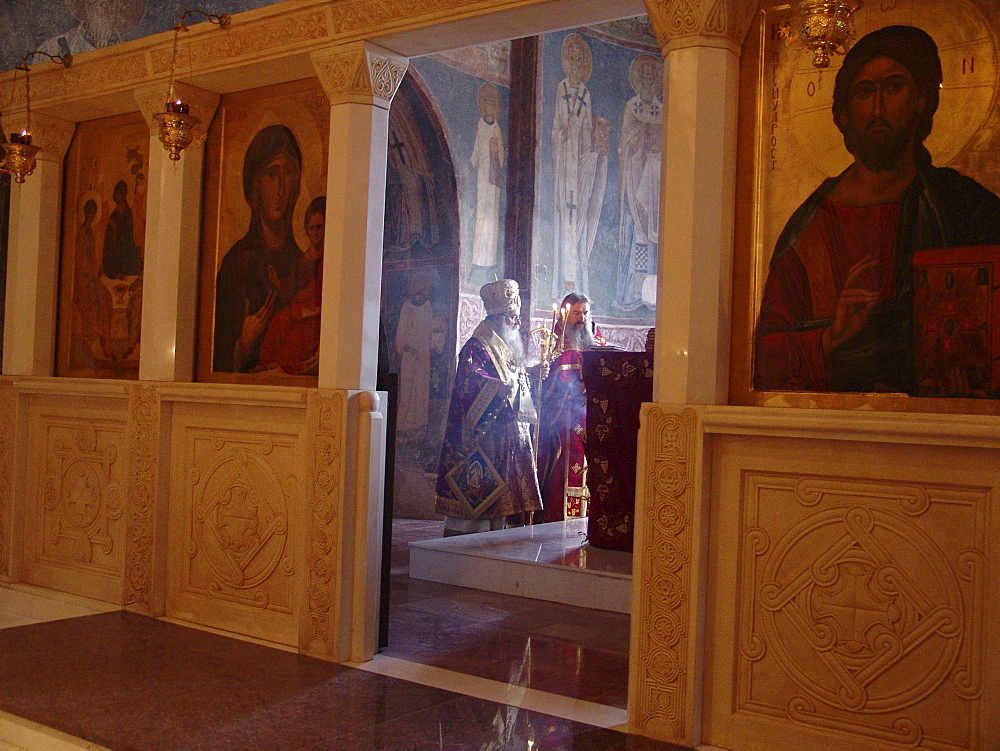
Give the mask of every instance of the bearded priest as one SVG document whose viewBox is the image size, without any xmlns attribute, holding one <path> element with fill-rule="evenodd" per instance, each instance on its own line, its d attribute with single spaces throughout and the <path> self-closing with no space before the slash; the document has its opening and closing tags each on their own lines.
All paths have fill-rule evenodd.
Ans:
<svg viewBox="0 0 1000 751">
<path fill-rule="evenodd" d="M 487 315 L 461 350 L 449 410 L 436 487 L 436 512 L 445 516 L 445 536 L 449 536 L 505 528 L 508 518 L 520 521 L 525 513 L 542 509 L 531 439 L 532 427 L 537 420 L 524 363 L 524 347 L 519 333 L 521 301 L 517 281 L 506 279 L 485 284 L 480 291 Z"/>
<path fill-rule="evenodd" d="M 582 353 L 590 349 L 607 347 L 607 343 L 591 317 L 591 304 L 588 297 L 580 293 L 570 293 L 562 300 L 563 319 L 554 326 L 556 348 L 549 372 L 542 380 L 540 401 L 539 478 L 545 510 L 544 522 L 588 516 L 589 492 L 586 481 L 586 460 L 584 450 L 586 422 L 586 391 L 582 378 Z"/>
</svg>

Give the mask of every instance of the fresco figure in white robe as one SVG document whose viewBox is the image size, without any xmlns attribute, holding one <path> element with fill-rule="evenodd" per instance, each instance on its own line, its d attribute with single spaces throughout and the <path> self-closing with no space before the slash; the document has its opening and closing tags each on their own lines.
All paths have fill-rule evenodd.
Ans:
<svg viewBox="0 0 1000 751">
<path fill-rule="evenodd" d="M 554 185 L 554 255 L 552 283 L 552 297 L 557 300 L 569 291 L 589 292 L 589 259 L 596 235 L 607 180 L 607 160 L 610 125 L 608 119 L 595 117 L 590 92 L 586 85 L 592 70 L 592 56 L 588 45 L 580 35 L 573 33 L 565 38 L 562 49 L 562 62 L 566 77 L 557 85 L 555 111 L 551 133 Z"/>
<path fill-rule="evenodd" d="M 431 376 L 431 360 L 435 314 L 430 298 L 432 285 L 430 275 L 424 271 L 416 271 L 408 282 L 408 299 L 402 304 L 395 339 L 395 347 L 400 359 L 400 369 L 397 428 L 400 435 L 419 442 L 425 438 L 428 416 Z"/>
<path fill-rule="evenodd" d="M 636 94 L 624 107 L 618 153 L 621 176 L 618 272 L 616 302 L 624 310 L 635 310 L 644 304 L 643 286 L 647 279 L 656 275 L 657 268 L 662 118 L 662 94 L 663 62 L 652 55 L 641 55 L 634 60 L 630 70 L 631 85 Z"/>
<path fill-rule="evenodd" d="M 480 267 L 495 267 L 499 265 L 500 207 L 506 157 L 503 132 L 499 122 L 501 103 L 499 92 L 491 83 L 481 85 L 478 96 L 479 120 L 477 124 L 476 138 L 471 158 L 471 162 L 476 173 L 476 207 L 472 251 L 472 265 Z"/>
</svg>

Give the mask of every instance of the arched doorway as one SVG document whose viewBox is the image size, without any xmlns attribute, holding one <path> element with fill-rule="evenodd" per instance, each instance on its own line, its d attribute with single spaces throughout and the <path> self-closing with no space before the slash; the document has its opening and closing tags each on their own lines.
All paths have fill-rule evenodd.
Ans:
<svg viewBox="0 0 1000 751">
<path fill-rule="evenodd" d="M 450 384 L 455 368 L 459 262 L 459 213 L 454 165 L 443 125 L 419 77 L 410 71 L 405 77 L 390 109 L 383 248 L 381 315 L 386 338 L 384 370 L 399 374 L 395 429 L 393 515 L 419 519 L 433 518 L 434 486 Z"/>
<path fill-rule="evenodd" d="M 385 322 L 391 358 L 400 358 L 401 354 L 394 345 L 399 341 L 400 322 L 406 301 L 415 296 L 422 306 L 425 293 L 421 289 L 427 281 L 418 277 L 411 290 L 408 282 L 396 281 L 393 289 L 390 272 L 409 269 L 416 278 L 421 266 L 412 262 L 412 255 L 418 255 L 434 243 L 433 228 L 426 225 L 429 204 L 422 198 L 432 177 L 429 170 L 423 167 L 420 155 L 411 156 L 416 162 L 411 165 L 394 164 L 402 154 L 409 153 L 405 143 L 407 135 L 397 116 L 395 102 L 390 117 L 388 144 L 388 165 L 383 270 L 383 313 L 392 315 L 393 309 L 398 309 L 395 319 Z M 552 626 L 549 634 L 524 637 L 523 634 L 513 637 L 499 629 L 493 639 L 510 639 L 513 644 L 519 636 L 528 639 L 516 659 L 511 648 L 501 659 L 508 659 L 510 674 L 498 679 L 520 685 L 530 685 L 531 681 L 527 674 L 534 671 L 536 679 L 539 673 L 552 669 L 555 664 L 574 662 L 578 674 L 565 676 L 561 683 L 565 686 L 587 674 L 591 662 L 603 661 L 605 665 L 615 664 L 620 675 L 627 676 L 627 615 L 624 619 L 624 628 L 619 628 L 621 623 L 610 623 L 615 619 L 589 614 L 586 621 L 567 623 L 566 611 L 558 615 L 560 625 Z M 467 204 L 475 204 L 476 184 L 469 179 L 467 162 L 473 149 L 471 141 L 454 146 L 461 141 L 455 123 L 449 119 L 444 125 L 453 167 L 458 191 L 461 238 L 467 241 L 460 254 L 458 286 L 461 306 L 471 308 L 463 311 L 474 327 L 482 317 L 481 310 L 470 310 L 478 300 L 476 292 L 483 279 L 476 277 L 480 270 L 468 259 L 468 237 L 472 212 L 462 210 L 462 190 L 472 195 Z M 471 124 L 473 134 L 478 115 L 476 96 L 477 87 L 454 86 L 449 88 L 448 95 L 465 104 L 465 119 L 458 119 L 461 128 Z M 447 625 L 434 616 L 423 622 L 427 626 L 426 641 L 436 643 L 447 649 Z M 412 436 L 407 435 L 405 427 L 398 437 L 397 446 L 409 455 L 400 456 L 394 464 L 398 468 L 418 455 L 412 442 Z M 401 111 L 413 110 L 412 89 L 406 88 L 415 70 L 420 71 L 420 62 L 411 60 L 411 69 L 396 101 L 402 102 Z M 491 599 L 502 600 L 484 592 L 479 592 L 479 598 L 473 597 L 471 601 L 478 601 L 483 612 L 502 612 L 507 605 L 486 602 Z M 431 464 L 422 468 L 430 495 L 424 508 L 433 508 L 433 485 L 437 473 L 430 471 Z M 409 199 L 417 198 L 412 208 L 405 205 L 403 193 L 404 179 L 409 181 L 410 190 Z M 588 630 L 600 633 L 605 644 L 598 646 L 596 641 L 588 642 L 585 634 Z M 541 643 L 560 630 L 565 637 L 558 646 L 554 646 L 555 638 L 540 647 Z M 462 344 L 471 332 L 471 328 L 461 329 L 461 321 L 459 326 L 462 333 L 454 340 L 456 345 Z M 496 655 L 484 650 L 480 656 L 480 663 L 498 661 Z M 427 604 L 428 608 L 465 607 L 470 603 L 464 601 L 457 607 L 454 602 L 447 604 Z M 629 62 L 637 55 L 621 52 L 624 69 L 627 73 Z M 617 217 L 618 200 L 609 199 L 610 212 Z M 538 131 L 540 139 L 548 136 L 547 124 L 542 124 Z M 474 668 L 470 654 L 466 652 L 463 656 L 470 670 Z M 548 200 L 543 186 L 539 186 L 539 200 Z M 590 660 L 602 647 L 607 647 L 598 660 Z M 614 642 L 621 649 L 616 655 L 609 645 Z M 624 710 L 624 685 L 621 691 L 621 710 Z M 501 274 L 511 275 L 501 267 L 497 269 Z M 477 83 L 478 87 L 488 85 L 480 79 Z M 622 104 L 618 103 L 617 112 L 620 118 Z M 404 497 L 400 499 L 405 504 L 413 499 Z M 426 153 L 432 148 L 424 144 L 423 149 Z M 615 628 L 622 637 L 616 641 Z M 397 264 L 393 258 L 402 258 L 403 262 Z M 499 617 L 496 622 L 505 621 L 506 617 Z M 507 102 L 505 91 L 500 98 Z M 440 445 L 435 442 L 435 455 Z M 542 95 L 551 94 L 546 88 Z M 439 122 L 446 120 L 443 116 L 438 118 Z M 393 326 L 396 333 L 388 333 Z M 387 298 L 394 300 L 387 305 Z M 534 282 L 534 274 L 528 277 Z M 627 76 L 618 76 L 627 81 Z M 579 642 L 572 641 L 579 636 Z M 389 654 L 396 652 L 390 648 Z M 513 617 L 509 621 L 519 620 Z"/>
</svg>

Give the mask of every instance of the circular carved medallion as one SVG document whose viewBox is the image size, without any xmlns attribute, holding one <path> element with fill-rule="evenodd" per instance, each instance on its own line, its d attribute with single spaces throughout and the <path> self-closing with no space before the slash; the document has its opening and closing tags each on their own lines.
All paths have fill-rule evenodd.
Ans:
<svg viewBox="0 0 1000 751">
<path fill-rule="evenodd" d="M 852 507 L 822 511 L 810 516 L 789 530 L 766 559 L 758 602 L 768 647 L 789 676 L 809 695 L 829 705 L 854 712 L 891 712 L 911 705 L 930 695 L 953 670 L 963 637 L 962 597 L 956 574 L 935 542 L 901 515 L 875 509 Z"/>
<path fill-rule="evenodd" d="M 224 459 L 210 471 L 195 507 L 195 533 L 199 551 L 204 554 L 211 570 L 224 584 L 238 588 L 256 587 L 270 577 L 281 560 L 287 537 L 287 511 L 284 491 L 278 478 L 270 467 L 257 457 L 242 451 Z"/>
<path fill-rule="evenodd" d="M 97 521 L 102 505 L 102 483 L 92 463 L 88 461 L 79 460 L 71 463 L 65 471 L 63 481 L 63 493 L 60 502 L 60 519 L 66 527 L 79 530 L 86 530 Z"/>
</svg>

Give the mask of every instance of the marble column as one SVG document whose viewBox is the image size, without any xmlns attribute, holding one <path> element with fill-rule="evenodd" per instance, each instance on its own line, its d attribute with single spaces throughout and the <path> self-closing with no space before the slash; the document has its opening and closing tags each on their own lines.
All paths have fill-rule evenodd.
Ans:
<svg viewBox="0 0 1000 751">
<path fill-rule="evenodd" d="M 177 96 L 190 105 L 192 115 L 200 120 L 194 131 L 195 142 L 182 152 L 180 160 L 173 162 L 159 140 L 159 124 L 152 116 L 165 108 L 166 88 L 161 84 L 135 91 L 135 99 L 150 128 L 149 162 L 146 231 L 144 249 L 143 300 L 141 330 L 140 380 L 171 381 L 193 381 L 195 347 L 201 194 L 204 156 L 203 142 L 219 101 L 218 94 L 177 82 L 175 88 Z"/>
<path fill-rule="evenodd" d="M 670 0 L 645 0 L 650 19 L 662 48 L 664 61 L 664 117 L 661 183 L 661 227 L 665 228 L 660 243 L 654 389 L 654 402 L 684 404 L 725 404 L 728 399 L 732 258 L 736 158 L 737 100 L 739 50 L 757 4 L 755 0 L 726 0 L 710 4 L 677 3 Z"/>
<path fill-rule="evenodd" d="M 389 106 L 407 68 L 407 60 L 369 43 L 359 42 L 311 53 L 314 66 L 330 101 L 331 108 L 319 374 L 319 386 L 325 388 L 374 390 L 376 381 L 379 326 L 384 202 Z"/>
<path fill-rule="evenodd" d="M 63 160 L 76 127 L 73 122 L 35 112 L 30 116 L 34 145 L 40 146 L 35 171 L 21 184 L 11 183 L 11 190 L 3 360 L 3 373 L 9 375 L 52 376 L 54 371 L 55 335 L 63 178 Z M 27 127 L 25 113 L 5 113 L 5 123 L 12 131 Z"/>
<path fill-rule="evenodd" d="M 654 404 L 643 407 L 638 448 L 628 720 L 632 731 L 691 747 L 701 743 L 704 686 L 706 599 L 709 585 L 708 552 L 710 495 L 697 412 L 688 405 L 726 405 L 728 389 L 736 150 L 738 67 L 740 49 L 757 0 L 719 0 L 712 4 L 645 0 L 652 26 L 664 52 L 664 118 L 661 181 L 660 236 L 654 388 Z"/>
<path fill-rule="evenodd" d="M 343 432 L 327 437 L 331 443 L 320 450 L 324 457 L 343 451 L 347 481 L 333 489 L 335 496 L 326 502 L 316 497 L 316 510 L 338 508 L 339 514 L 319 514 L 321 523 L 314 530 L 312 547 L 322 548 L 325 538 L 345 541 L 340 560 L 335 563 L 338 585 L 331 601 L 322 582 L 331 570 L 319 557 L 311 561 L 309 621 L 301 634 L 301 650 L 325 659 L 370 660 L 377 648 L 378 583 L 382 550 L 382 498 L 385 441 L 384 404 L 374 390 L 376 386 L 379 329 L 384 200 L 389 106 L 407 68 L 407 61 L 372 44 L 359 42 L 311 53 L 313 62 L 331 105 L 318 392 L 331 388 L 335 400 L 342 400 L 346 418 Z M 329 417 L 333 408 L 319 411 Z"/>
</svg>

